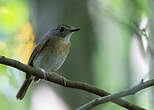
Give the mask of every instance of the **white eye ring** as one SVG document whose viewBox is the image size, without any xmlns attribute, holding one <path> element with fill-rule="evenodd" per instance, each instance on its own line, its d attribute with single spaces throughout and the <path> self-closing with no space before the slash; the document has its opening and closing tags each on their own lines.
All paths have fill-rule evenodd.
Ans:
<svg viewBox="0 0 154 110">
<path fill-rule="evenodd" d="M 60 27 L 59 31 L 60 29 L 60 32 L 64 32 L 64 27 Z"/>
</svg>

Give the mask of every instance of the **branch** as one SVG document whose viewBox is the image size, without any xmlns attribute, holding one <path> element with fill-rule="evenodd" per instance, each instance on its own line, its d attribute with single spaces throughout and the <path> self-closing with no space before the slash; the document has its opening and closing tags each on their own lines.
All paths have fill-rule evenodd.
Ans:
<svg viewBox="0 0 154 110">
<path fill-rule="evenodd" d="M 142 82 L 139 84 L 133 87 L 126 90 L 124 90 L 120 92 L 106 96 L 105 97 L 97 98 L 93 100 L 88 103 L 83 105 L 76 109 L 77 110 L 88 110 L 95 107 L 96 106 L 100 104 L 107 103 L 105 102 L 113 101 L 122 97 L 126 96 L 133 95 L 138 92 L 144 89 L 149 87 L 154 86 L 154 79 L 144 82 Z"/>
<path fill-rule="evenodd" d="M 5 56 L 0 56 L 0 63 L 6 65 L 13 67 L 20 70 L 24 72 L 38 77 L 55 83 L 66 87 L 80 89 L 94 94 L 104 97 L 102 96 L 106 96 L 110 94 L 110 93 L 107 92 L 103 90 L 97 88 L 93 86 L 86 83 L 81 82 L 77 81 L 74 81 L 67 79 L 64 77 L 54 72 L 48 73 L 46 78 L 44 78 L 42 71 L 39 70 L 32 67 L 28 65 L 23 64 L 18 61 L 4 57 Z M 119 99 L 112 101 L 112 102 L 117 104 L 125 108 L 133 110 L 145 110 L 145 109 L 130 103 L 126 101 L 121 99 Z"/>
</svg>

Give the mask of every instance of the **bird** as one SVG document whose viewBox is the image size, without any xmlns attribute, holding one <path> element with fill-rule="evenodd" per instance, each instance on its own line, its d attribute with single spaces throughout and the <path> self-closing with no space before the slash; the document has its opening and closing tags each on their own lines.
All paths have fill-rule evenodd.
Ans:
<svg viewBox="0 0 154 110">
<path fill-rule="evenodd" d="M 44 74 L 44 76 L 46 76 L 45 74 L 47 73 L 56 72 L 63 64 L 68 55 L 70 50 L 71 44 L 70 40 L 73 33 L 80 30 L 81 29 L 72 26 L 61 24 L 62 25 L 57 25 L 49 29 L 49 31 L 47 31 L 41 39 L 36 45 L 33 51 L 32 52 L 30 57 L 28 61 L 28 65 L 37 69 L 40 69 Z M 16 98 L 20 100 L 22 100 L 24 97 L 32 81 L 38 81 L 39 79 L 38 77 L 30 75 L 27 72 L 26 77 L 21 87 L 17 93 Z"/>
</svg>

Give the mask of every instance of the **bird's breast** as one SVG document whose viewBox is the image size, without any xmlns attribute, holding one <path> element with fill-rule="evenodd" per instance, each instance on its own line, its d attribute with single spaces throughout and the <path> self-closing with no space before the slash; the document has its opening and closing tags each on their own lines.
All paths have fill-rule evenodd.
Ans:
<svg viewBox="0 0 154 110">
<path fill-rule="evenodd" d="M 36 57 L 34 61 L 34 67 L 38 68 L 42 68 L 49 72 L 54 71 L 56 71 L 61 67 L 65 60 L 69 52 L 70 48 L 70 43 L 65 44 L 63 41 L 49 41 L 46 45 L 41 51 L 39 55 L 37 56 Z"/>
</svg>

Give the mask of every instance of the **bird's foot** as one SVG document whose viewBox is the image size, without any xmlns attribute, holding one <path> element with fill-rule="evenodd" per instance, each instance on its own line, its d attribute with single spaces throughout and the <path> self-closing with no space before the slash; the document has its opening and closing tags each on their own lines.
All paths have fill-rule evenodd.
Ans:
<svg viewBox="0 0 154 110">
<path fill-rule="evenodd" d="M 56 74 L 62 82 L 63 84 L 63 86 L 67 86 L 67 79 L 61 75 L 60 74 Z"/>
<path fill-rule="evenodd" d="M 64 86 L 67 86 L 67 79 L 61 75 L 59 75 L 61 80 L 62 80 Z"/>
<path fill-rule="evenodd" d="M 48 74 L 43 68 L 40 68 L 41 72 L 42 70 L 43 75 L 43 79 L 47 78 Z"/>
<path fill-rule="evenodd" d="M 65 86 L 67 86 L 67 82 L 66 84 L 67 81 L 66 78 L 63 78 L 64 87 Z"/>
</svg>

